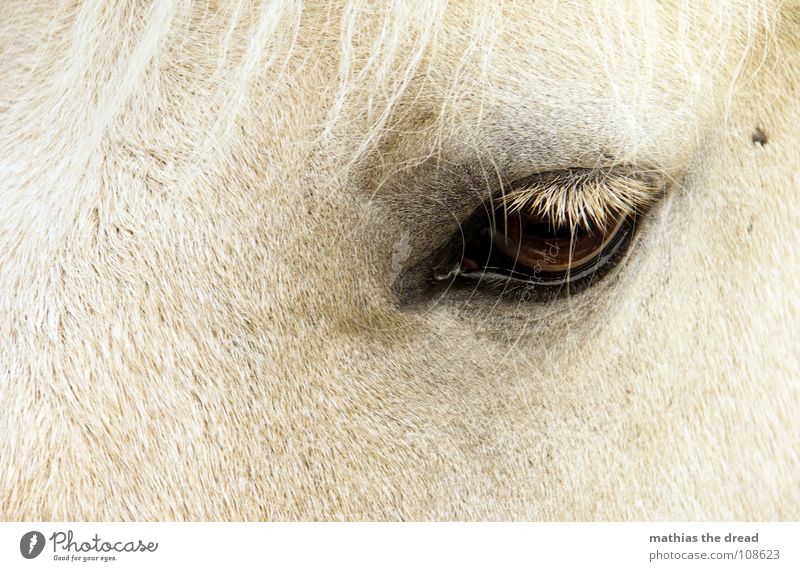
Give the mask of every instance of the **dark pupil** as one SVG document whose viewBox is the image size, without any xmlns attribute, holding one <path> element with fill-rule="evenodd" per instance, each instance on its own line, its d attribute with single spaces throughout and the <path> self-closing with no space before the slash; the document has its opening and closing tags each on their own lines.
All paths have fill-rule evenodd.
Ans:
<svg viewBox="0 0 800 571">
<path fill-rule="evenodd" d="M 523 237 L 536 236 L 548 236 L 554 239 L 564 239 L 569 240 L 571 237 L 571 232 L 569 228 L 565 226 L 554 228 L 552 224 L 539 218 L 536 218 L 520 214 L 514 214 L 508 221 L 508 226 L 510 231 L 517 230 L 521 233 Z"/>
</svg>

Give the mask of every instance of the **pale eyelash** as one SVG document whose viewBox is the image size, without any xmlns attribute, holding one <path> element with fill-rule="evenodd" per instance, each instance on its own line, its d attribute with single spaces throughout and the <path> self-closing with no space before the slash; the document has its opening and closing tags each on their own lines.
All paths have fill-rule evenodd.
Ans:
<svg viewBox="0 0 800 571">
<path fill-rule="evenodd" d="M 539 173 L 514 184 L 501 198 L 506 213 L 518 212 L 548 220 L 554 228 L 569 227 L 574 229 L 579 227 L 589 230 L 606 227 L 621 217 L 634 215 L 644 210 L 658 199 L 663 190 L 663 179 L 655 174 L 611 169 L 569 169 Z"/>
</svg>

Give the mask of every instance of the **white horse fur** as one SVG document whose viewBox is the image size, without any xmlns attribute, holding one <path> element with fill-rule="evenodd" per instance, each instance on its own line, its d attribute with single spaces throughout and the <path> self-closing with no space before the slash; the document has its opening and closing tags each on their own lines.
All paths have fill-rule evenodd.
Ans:
<svg viewBox="0 0 800 571">
<path fill-rule="evenodd" d="M 8 520 L 561 519 L 797 519 L 800 515 L 800 201 L 800 4 L 795 0 L 540 0 L 524 2 L 338 2 L 2 1 L 0 14 L 0 518 Z M 538 172 L 594 167 L 648 172 L 659 182 L 631 247 L 610 274 L 588 289 L 545 302 L 489 288 L 426 290 L 430 254 L 450 238 L 495 184 Z"/>
</svg>

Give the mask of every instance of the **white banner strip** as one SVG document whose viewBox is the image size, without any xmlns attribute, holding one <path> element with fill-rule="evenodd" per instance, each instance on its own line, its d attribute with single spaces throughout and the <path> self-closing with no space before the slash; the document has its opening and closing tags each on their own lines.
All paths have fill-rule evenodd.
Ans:
<svg viewBox="0 0 800 571">
<path fill-rule="evenodd" d="M 660 570 L 681 569 L 737 569 L 800 570 L 800 523 L 518 523 L 193 523 L 0 523 L 0 570 L 87 569 L 148 569 L 226 568 L 387 570 L 396 569 L 503 569 L 556 569 L 560 568 Z"/>
</svg>

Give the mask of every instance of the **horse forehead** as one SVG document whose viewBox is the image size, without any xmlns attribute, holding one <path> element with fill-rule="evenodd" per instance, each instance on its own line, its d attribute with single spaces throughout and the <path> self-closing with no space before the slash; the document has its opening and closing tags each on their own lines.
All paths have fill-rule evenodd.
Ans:
<svg viewBox="0 0 800 571">
<path fill-rule="evenodd" d="M 488 154 L 505 155 L 530 163 L 532 156 L 552 165 L 572 163 L 605 153 L 623 162 L 639 162 L 662 167 L 684 163 L 695 146 L 701 124 L 715 114 L 724 93 L 735 85 L 737 65 L 747 54 L 737 10 L 719 11 L 711 4 L 682 12 L 673 4 L 654 4 L 631 11 L 624 3 L 609 3 L 605 8 L 586 11 L 577 6 L 546 2 L 532 3 L 501 10 L 491 4 L 458 6 L 444 13 L 436 26 L 407 14 L 408 22 L 380 13 L 372 14 L 373 27 L 403 27 L 395 44 L 370 28 L 370 17 L 360 17 L 360 26 L 342 41 L 352 43 L 344 54 L 330 49 L 330 36 L 340 38 L 343 32 L 312 20 L 321 29 L 316 40 L 307 41 L 295 54 L 304 61 L 316 61 L 315 73 L 292 77 L 292 92 L 283 99 L 255 98 L 248 112 L 265 117 L 285 115 L 294 109 L 300 116 L 324 126 L 325 134 L 336 133 L 334 150 L 320 145 L 318 159 L 336 156 L 347 162 L 346 151 L 399 133 L 402 147 L 395 157 L 387 153 L 388 144 L 381 149 L 384 160 L 413 161 L 446 138 L 454 145 L 487 147 Z M 273 148 L 291 151 L 291 139 L 302 142 L 319 134 L 306 128 L 271 130 Z M 730 25 L 724 43 L 707 31 L 716 22 Z M 680 45 L 679 53 L 667 47 Z"/>
</svg>

